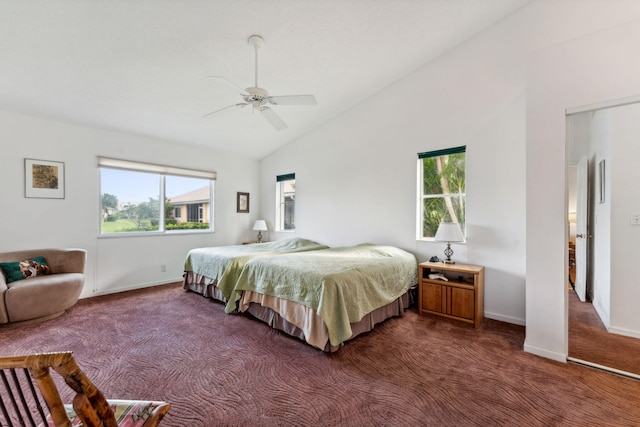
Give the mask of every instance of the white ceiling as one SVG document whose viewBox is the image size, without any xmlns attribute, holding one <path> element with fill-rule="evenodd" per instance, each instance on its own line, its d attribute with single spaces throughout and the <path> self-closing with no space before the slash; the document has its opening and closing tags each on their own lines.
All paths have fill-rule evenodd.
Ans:
<svg viewBox="0 0 640 427">
<path fill-rule="evenodd" d="M 527 0 L 104 0 L 0 0 L 0 108 L 8 110 L 185 143 L 203 145 L 258 160 L 341 113 L 529 2 Z M 242 87 L 254 86 L 254 51 L 246 41 L 251 34 L 261 35 L 266 43 L 259 53 L 259 85 L 274 95 L 315 94 L 318 106 L 276 106 L 272 107 L 290 127 L 276 132 L 260 114 L 253 114 L 249 108 L 230 110 L 219 116 L 202 118 L 202 114 L 243 101 L 234 88 L 206 76 L 223 75 Z"/>
</svg>

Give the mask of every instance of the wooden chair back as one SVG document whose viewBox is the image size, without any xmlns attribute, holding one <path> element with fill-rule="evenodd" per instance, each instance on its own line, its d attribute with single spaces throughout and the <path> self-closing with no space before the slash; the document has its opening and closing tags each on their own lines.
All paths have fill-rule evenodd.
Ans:
<svg viewBox="0 0 640 427">
<path fill-rule="evenodd" d="M 59 392 L 50 370 L 57 372 L 75 393 L 72 403 L 73 411 L 86 427 L 98 426 L 111 427 L 118 427 L 111 405 L 102 393 L 79 368 L 71 352 L 59 352 L 0 358 L 0 420 L 4 417 L 5 423 L 0 422 L 1 426 L 37 426 L 41 425 L 72 426 L 67 407 L 63 403 Z M 147 427 L 156 426 L 168 411 L 171 405 L 164 402 L 155 402 L 154 410 L 143 425 Z"/>
</svg>

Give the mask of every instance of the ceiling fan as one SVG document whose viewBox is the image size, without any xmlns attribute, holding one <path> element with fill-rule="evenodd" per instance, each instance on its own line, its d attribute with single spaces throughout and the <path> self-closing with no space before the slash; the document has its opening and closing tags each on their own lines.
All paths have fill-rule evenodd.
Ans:
<svg viewBox="0 0 640 427">
<path fill-rule="evenodd" d="M 247 106 L 251 106 L 253 112 L 258 111 L 275 129 L 279 131 L 287 128 L 287 124 L 267 105 L 317 105 L 316 98 L 312 95 L 301 95 L 271 96 L 268 91 L 258 86 L 258 50 L 265 45 L 262 37 L 257 35 L 253 35 L 249 37 L 248 42 L 254 48 L 255 54 L 255 79 L 254 86 L 244 89 L 227 78 L 220 76 L 208 76 L 210 77 L 222 80 L 238 89 L 244 102 L 242 102 L 225 107 L 203 115 L 202 117 L 206 117 L 214 115 L 225 110 L 237 108 L 243 108 Z"/>
</svg>

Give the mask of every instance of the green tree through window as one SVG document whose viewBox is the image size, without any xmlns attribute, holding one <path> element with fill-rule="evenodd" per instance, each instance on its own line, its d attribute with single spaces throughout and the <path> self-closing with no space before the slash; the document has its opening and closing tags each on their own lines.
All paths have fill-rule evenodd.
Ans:
<svg viewBox="0 0 640 427">
<path fill-rule="evenodd" d="M 104 218 L 106 218 L 110 215 L 116 212 L 118 207 L 118 200 L 117 196 L 107 193 L 103 193 L 102 198 L 101 204 L 104 214 Z"/>
<path fill-rule="evenodd" d="M 420 202 L 421 219 L 418 238 L 433 238 L 440 223 L 444 220 L 459 223 L 464 234 L 465 226 L 465 166 L 466 156 L 465 151 L 466 147 L 455 148 L 418 154 L 421 177 Z"/>
</svg>

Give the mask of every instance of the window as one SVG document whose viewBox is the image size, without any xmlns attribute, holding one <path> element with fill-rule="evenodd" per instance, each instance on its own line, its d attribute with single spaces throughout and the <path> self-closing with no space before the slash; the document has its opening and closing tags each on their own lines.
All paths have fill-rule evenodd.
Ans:
<svg viewBox="0 0 640 427">
<path fill-rule="evenodd" d="M 276 205 L 277 212 L 276 213 L 276 231 L 295 231 L 295 173 L 290 174 L 282 175 L 277 176 Z"/>
<path fill-rule="evenodd" d="M 187 221 L 190 222 L 203 222 L 203 218 L 202 216 L 203 212 L 203 208 L 202 204 L 191 204 L 187 205 Z"/>
<path fill-rule="evenodd" d="M 100 174 L 100 210 L 101 214 L 100 235 L 128 235 L 132 233 L 155 234 L 189 230 L 212 231 L 213 200 L 214 184 L 216 177 L 216 172 L 199 171 L 100 157 L 98 163 Z"/>
<path fill-rule="evenodd" d="M 443 221 L 459 222 L 461 230 L 465 233 L 465 176 L 466 146 L 423 153 L 418 153 L 418 178 L 419 182 L 418 207 L 418 222 L 417 239 L 429 239 L 434 237 L 439 224 Z"/>
</svg>

